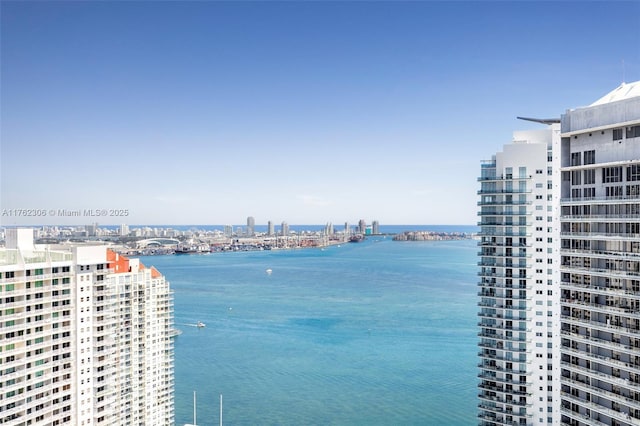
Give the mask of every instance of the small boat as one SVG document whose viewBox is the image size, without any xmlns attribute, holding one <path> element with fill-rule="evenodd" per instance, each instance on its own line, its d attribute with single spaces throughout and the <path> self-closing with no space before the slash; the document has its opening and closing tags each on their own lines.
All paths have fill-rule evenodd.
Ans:
<svg viewBox="0 0 640 426">
<path fill-rule="evenodd" d="M 272 269 L 266 269 L 265 273 L 266 272 L 269 276 L 272 272 Z"/>
<path fill-rule="evenodd" d="M 352 236 L 351 236 L 348 241 L 351 243 L 358 243 L 364 241 L 365 238 L 364 235 L 360 234 L 356 234 Z"/>
<path fill-rule="evenodd" d="M 199 328 L 204 328 L 206 326 L 203 322 L 199 321 L 198 321 L 196 325 Z"/>
</svg>

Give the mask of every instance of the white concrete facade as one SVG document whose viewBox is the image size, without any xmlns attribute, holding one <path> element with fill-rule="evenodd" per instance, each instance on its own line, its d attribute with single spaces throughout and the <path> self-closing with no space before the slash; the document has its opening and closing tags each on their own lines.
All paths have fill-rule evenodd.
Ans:
<svg viewBox="0 0 640 426">
<path fill-rule="evenodd" d="M 173 424 L 173 312 L 172 295 L 168 284 L 162 275 L 133 261 L 122 271 L 109 266 L 114 264 L 105 246 L 78 246 L 56 249 L 43 246 L 33 246 L 33 230 L 11 229 L 7 231 L 7 248 L 0 248 L 0 424 L 22 425 L 94 425 Z M 124 292 L 121 283 L 131 289 Z"/>
<path fill-rule="evenodd" d="M 555 301 L 558 275 L 556 242 L 553 238 L 558 226 L 558 211 L 554 207 L 554 177 L 558 158 L 553 156 L 553 148 L 559 144 L 559 124 L 552 124 L 543 130 L 514 133 L 514 140 L 481 166 L 479 213 L 480 218 L 479 267 L 479 358 L 479 425 L 522 425 L 557 424 L 559 417 L 559 345 L 554 345 L 554 336 L 559 334 L 559 309 Z"/>
<path fill-rule="evenodd" d="M 562 117 L 561 247 L 562 425 L 640 425 L 640 81 L 627 85 L 623 85 L 590 106 L 569 111 Z"/>
</svg>

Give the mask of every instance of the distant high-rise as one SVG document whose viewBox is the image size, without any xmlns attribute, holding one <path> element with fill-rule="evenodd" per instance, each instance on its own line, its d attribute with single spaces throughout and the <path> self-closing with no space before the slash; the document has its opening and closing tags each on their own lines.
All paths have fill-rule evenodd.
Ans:
<svg viewBox="0 0 640 426">
<path fill-rule="evenodd" d="M 231 237 L 233 234 L 233 229 L 232 225 L 224 225 L 223 233 L 225 237 Z"/>
<path fill-rule="evenodd" d="M 282 222 L 281 227 L 281 235 L 284 236 L 288 236 L 290 231 L 289 230 L 289 226 L 287 222 Z"/>
<path fill-rule="evenodd" d="M 325 225 L 325 234 L 328 235 L 333 235 L 334 233 L 333 224 L 330 222 Z"/>
<path fill-rule="evenodd" d="M 126 224 L 121 224 L 120 226 L 119 235 L 122 236 L 128 236 L 129 234 L 129 226 Z"/>
<path fill-rule="evenodd" d="M 85 228 L 88 237 L 93 237 L 97 235 L 98 225 L 97 223 L 93 223 L 91 224 L 86 226 Z"/>
<path fill-rule="evenodd" d="M 254 217 L 250 216 L 247 219 L 247 236 L 254 236 L 255 234 L 255 221 Z"/>
<path fill-rule="evenodd" d="M 376 220 L 375 219 L 372 223 L 372 234 L 376 235 L 380 234 L 379 226 L 379 222 Z"/>
<path fill-rule="evenodd" d="M 269 236 L 273 236 L 275 233 L 274 225 L 272 221 L 268 221 L 268 228 L 267 233 Z"/>
<path fill-rule="evenodd" d="M 365 234 L 366 232 L 367 224 L 366 226 L 366 221 L 363 219 L 361 219 L 358 224 L 358 228 L 357 232 L 361 234 Z"/>
<path fill-rule="evenodd" d="M 0 289 L 3 299 L 1 321 L 0 361 L 2 392 L 0 400 L 0 423 L 18 426 L 35 425 L 109 425 L 174 424 L 173 369 L 173 299 L 169 285 L 157 270 L 145 267 L 137 260 L 129 260 L 110 251 L 104 246 L 75 246 L 59 248 L 34 245 L 32 229 L 9 229 L 6 248 L 0 248 Z"/>
</svg>

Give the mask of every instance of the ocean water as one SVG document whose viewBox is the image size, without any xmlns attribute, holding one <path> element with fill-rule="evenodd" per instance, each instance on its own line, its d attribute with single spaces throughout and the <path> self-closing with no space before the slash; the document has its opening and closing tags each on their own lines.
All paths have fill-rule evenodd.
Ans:
<svg viewBox="0 0 640 426">
<path fill-rule="evenodd" d="M 375 237 L 360 243 L 316 249 L 145 257 L 143 263 L 156 266 L 169 280 L 175 293 L 175 323 L 182 333 L 175 341 L 175 384 L 176 426 L 193 421 L 193 391 L 197 391 L 198 426 L 219 424 L 219 394 L 223 395 L 225 425 L 468 425 L 476 423 L 477 348 L 476 241 L 394 242 L 389 238 Z M 205 328 L 194 327 L 199 320 L 206 324 Z"/>
</svg>

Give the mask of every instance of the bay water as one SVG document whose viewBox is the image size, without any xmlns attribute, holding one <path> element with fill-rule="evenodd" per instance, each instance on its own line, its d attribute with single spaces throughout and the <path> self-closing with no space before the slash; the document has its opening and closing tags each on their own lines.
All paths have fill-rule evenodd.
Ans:
<svg viewBox="0 0 640 426">
<path fill-rule="evenodd" d="M 468 425 L 476 423 L 477 327 L 476 244 L 475 240 L 410 242 L 393 242 L 390 237 L 371 237 L 360 243 L 311 249 L 142 257 L 143 264 L 157 267 L 170 282 L 174 293 L 176 327 L 183 333 L 175 339 L 175 386 L 176 426 L 193 422 L 193 391 L 197 392 L 198 426 L 219 424 L 219 395 L 223 395 L 223 419 L 225 425 Z M 198 320 L 206 324 L 204 328 L 196 327 Z"/>
</svg>

